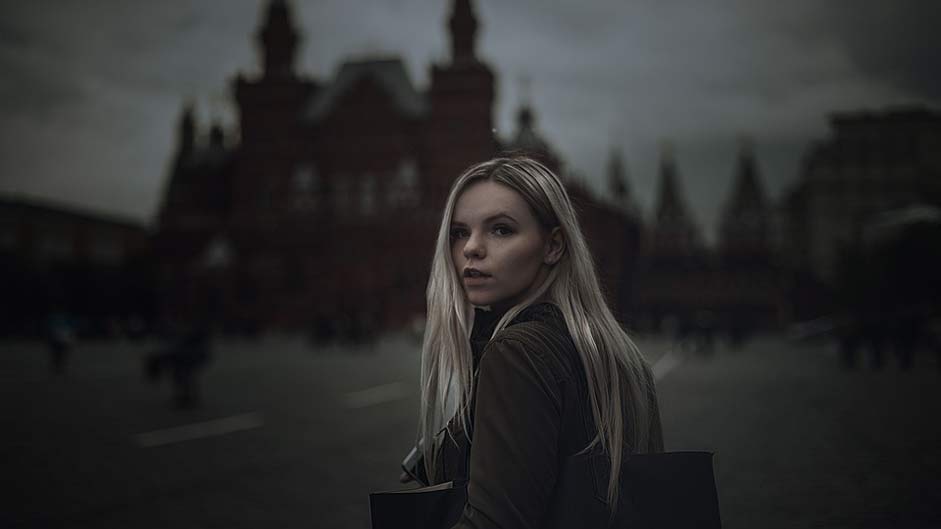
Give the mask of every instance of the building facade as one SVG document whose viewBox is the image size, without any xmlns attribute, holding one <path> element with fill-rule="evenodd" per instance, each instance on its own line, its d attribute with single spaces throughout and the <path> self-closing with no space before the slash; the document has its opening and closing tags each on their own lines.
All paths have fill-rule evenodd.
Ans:
<svg viewBox="0 0 941 529">
<path fill-rule="evenodd" d="M 548 149 L 501 140 L 494 134 L 495 75 L 475 51 L 479 24 L 471 0 L 454 0 L 447 21 L 450 43 L 450 60 L 430 67 L 430 85 L 422 90 L 413 85 L 400 58 L 388 57 L 344 62 L 333 80 L 312 80 L 295 71 L 294 60 L 301 42 L 288 2 L 270 1 L 256 36 L 264 69 L 258 78 L 236 75 L 231 87 L 239 112 L 239 143 L 229 145 L 218 128 L 201 144 L 189 109 L 181 117 L 177 150 L 160 214 L 156 250 L 160 257 L 163 313 L 187 319 L 209 311 L 226 325 L 243 329 L 279 328 L 309 330 L 326 335 L 350 333 L 404 325 L 421 318 L 425 307 L 425 290 L 442 209 L 451 183 L 466 167 L 512 148 L 539 157 Z M 625 255 L 633 218 L 584 194 L 587 224 L 596 226 L 598 253 Z M 613 257 L 601 257 L 611 262 L 611 284 L 620 284 L 621 263 Z"/>
<path fill-rule="evenodd" d="M 861 238 L 866 225 L 882 213 L 920 204 L 941 205 L 941 113 L 920 107 L 906 108 L 892 108 L 879 112 L 865 111 L 833 114 L 830 118 L 831 136 L 812 145 L 805 157 L 798 182 L 785 198 L 787 253 L 790 267 L 808 270 L 825 284 L 834 282 L 840 255 Z"/>
<path fill-rule="evenodd" d="M 44 333 L 44 322 L 53 312 L 69 315 L 79 333 L 87 335 L 108 335 L 140 326 L 152 319 L 154 310 L 150 271 L 148 232 L 143 225 L 131 221 L 19 196 L 2 196 L 0 200 L 0 281 L 4 298 L 0 306 L 0 336 L 35 336 Z"/>
<path fill-rule="evenodd" d="M 647 231 L 638 274 L 639 289 L 637 303 L 644 322 L 652 330 L 711 340 L 715 333 L 725 333 L 736 343 L 752 331 L 778 327 L 785 318 L 783 279 L 773 235 L 773 208 L 763 190 L 759 171 L 750 144 L 743 143 L 731 188 L 723 207 L 717 247 L 711 248 L 704 244 L 699 225 L 692 216 L 684 198 L 678 169 L 668 145 L 662 153 L 658 197 L 651 224 Z"/>
</svg>

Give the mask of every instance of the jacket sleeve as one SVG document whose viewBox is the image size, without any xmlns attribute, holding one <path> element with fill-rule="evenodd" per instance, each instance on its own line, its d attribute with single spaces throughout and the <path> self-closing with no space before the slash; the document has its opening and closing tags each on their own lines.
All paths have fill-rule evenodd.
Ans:
<svg viewBox="0 0 941 529">
<path fill-rule="evenodd" d="M 478 376 L 468 487 L 468 502 L 455 529 L 525 529 L 538 527 L 546 513 L 556 480 L 562 407 L 560 384 L 538 352 L 531 350 L 532 346 L 519 340 L 497 340 L 489 343 L 481 358 Z"/>
</svg>

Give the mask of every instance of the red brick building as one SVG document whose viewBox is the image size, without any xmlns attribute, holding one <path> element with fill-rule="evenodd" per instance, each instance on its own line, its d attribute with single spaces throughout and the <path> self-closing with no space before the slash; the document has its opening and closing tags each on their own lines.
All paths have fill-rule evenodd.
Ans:
<svg viewBox="0 0 941 529">
<path fill-rule="evenodd" d="M 286 1 L 272 0 L 257 35 L 264 70 L 258 78 L 235 77 L 232 87 L 239 111 L 239 143 L 227 146 L 220 128 L 213 129 L 208 145 L 200 145 L 190 109 L 184 110 L 175 160 L 160 215 L 156 251 L 161 257 L 161 291 L 164 313 L 185 319 L 208 309 L 227 324 L 245 328 L 334 329 L 390 327 L 408 323 L 423 313 L 427 278 L 442 207 L 451 182 L 465 168 L 512 146 L 538 155 L 548 147 L 504 144 L 494 135 L 493 118 L 495 75 L 475 53 L 478 22 L 470 0 L 455 0 L 448 21 L 451 49 L 449 62 L 431 65 L 430 85 L 422 91 L 413 85 L 400 58 L 391 57 L 345 62 L 334 80 L 309 79 L 295 71 L 294 60 L 301 41 Z M 579 189 L 586 225 L 617 305 L 626 297 L 624 274 L 636 249 L 638 228 L 635 218 L 616 206 L 606 205 Z"/>
</svg>

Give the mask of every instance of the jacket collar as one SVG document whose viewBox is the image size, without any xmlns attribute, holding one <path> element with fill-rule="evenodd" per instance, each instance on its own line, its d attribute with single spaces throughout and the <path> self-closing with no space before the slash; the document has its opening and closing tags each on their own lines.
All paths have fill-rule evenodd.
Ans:
<svg viewBox="0 0 941 529">
<path fill-rule="evenodd" d="M 470 340 L 474 358 L 474 368 L 476 369 L 477 363 L 484 348 L 490 340 L 497 324 L 506 312 L 506 310 L 496 311 L 479 308 L 475 308 L 474 324 L 471 334 Z M 559 308 L 551 302 L 536 302 L 522 310 L 507 326 L 530 321 L 541 321 L 556 324 L 561 322 L 564 327 L 564 319 Z"/>
</svg>

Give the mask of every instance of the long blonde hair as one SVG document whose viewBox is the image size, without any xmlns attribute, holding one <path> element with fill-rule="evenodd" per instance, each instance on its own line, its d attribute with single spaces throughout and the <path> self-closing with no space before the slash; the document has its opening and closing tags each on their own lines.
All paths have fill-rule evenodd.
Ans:
<svg viewBox="0 0 941 529">
<path fill-rule="evenodd" d="M 421 404 L 418 437 L 429 478 L 433 480 L 440 432 L 455 417 L 466 434 L 473 387 L 473 357 L 469 338 L 475 311 L 467 300 L 451 257 L 450 226 L 457 197 L 474 181 L 489 180 L 505 185 L 520 193 L 544 228 L 560 226 L 566 245 L 563 256 L 552 268 L 543 284 L 524 300 L 509 309 L 497 324 L 495 335 L 536 299 L 543 299 L 553 303 L 560 309 L 585 369 L 591 408 L 597 427 L 596 437 L 579 453 L 586 453 L 599 444 L 610 459 L 611 467 L 607 497 L 610 508 L 616 505 L 622 452 L 643 453 L 655 449 L 649 435 L 656 395 L 651 369 L 633 342 L 613 316 L 603 296 L 591 256 L 569 196 L 559 178 L 541 163 L 526 157 L 495 158 L 468 168 L 452 185 L 439 229 L 427 292 L 427 321 L 423 343 L 421 366 Z"/>
</svg>

